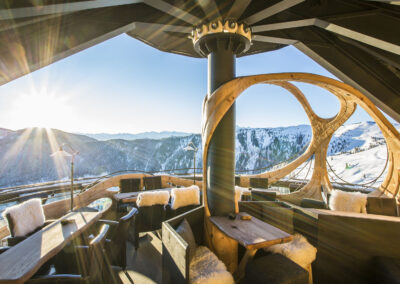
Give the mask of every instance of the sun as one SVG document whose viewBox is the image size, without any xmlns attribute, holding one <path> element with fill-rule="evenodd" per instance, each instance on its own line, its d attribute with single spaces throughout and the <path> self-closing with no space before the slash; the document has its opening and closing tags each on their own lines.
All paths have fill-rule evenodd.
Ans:
<svg viewBox="0 0 400 284">
<path fill-rule="evenodd" d="M 39 127 L 44 128 L 52 128 L 65 129 L 68 125 L 69 118 L 73 115 L 73 109 L 69 104 L 66 96 L 58 95 L 41 91 L 43 92 L 34 92 L 27 94 L 22 94 L 16 98 L 9 112 L 9 116 L 8 116 L 15 128 Z"/>
</svg>

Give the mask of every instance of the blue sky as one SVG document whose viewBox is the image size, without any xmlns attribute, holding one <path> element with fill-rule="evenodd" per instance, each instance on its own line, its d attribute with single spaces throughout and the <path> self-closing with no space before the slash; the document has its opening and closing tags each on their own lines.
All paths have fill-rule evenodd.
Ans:
<svg viewBox="0 0 400 284">
<path fill-rule="evenodd" d="M 13 81 L 0 87 L 0 127 L 14 129 L 18 129 L 35 126 L 57 128 L 65 131 L 93 133 L 103 132 L 114 133 L 136 133 L 148 131 L 179 131 L 200 133 L 201 123 L 201 108 L 207 85 L 207 59 L 197 59 L 161 52 L 126 35 L 119 36 Z M 247 127 L 272 127 L 305 124 L 309 124 L 306 116 L 300 105 L 289 93 L 275 86 L 258 85 L 250 88 L 237 100 L 237 125 Z M 282 72 L 308 72 L 333 77 L 332 75 L 306 56 L 291 46 L 277 51 L 237 59 L 236 68 L 237 76 Z M 299 86 L 303 91 L 317 114 L 323 117 L 335 116 L 340 106 L 335 97 L 319 88 L 303 84 Z M 347 123 L 353 123 L 372 119 L 360 108 Z"/>
</svg>

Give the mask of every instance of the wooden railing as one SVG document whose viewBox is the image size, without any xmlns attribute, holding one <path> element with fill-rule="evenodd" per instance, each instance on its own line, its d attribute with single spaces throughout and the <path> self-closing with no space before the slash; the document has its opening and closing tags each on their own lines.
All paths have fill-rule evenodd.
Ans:
<svg viewBox="0 0 400 284">
<path fill-rule="evenodd" d="M 129 178 L 142 178 L 148 176 L 153 176 L 150 174 L 131 173 L 133 174 L 124 174 L 107 178 L 97 183 L 83 192 L 74 197 L 74 201 L 75 209 L 81 208 L 102 197 L 110 197 L 114 194 L 107 191 L 107 189 L 111 187 L 119 186 L 120 179 Z M 47 219 L 56 219 L 66 214 L 70 209 L 70 199 L 64 199 L 43 205 L 44 212 Z M 162 185 L 163 188 L 171 187 L 171 184 L 182 186 L 189 186 L 193 184 L 193 179 L 188 179 L 165 175 L 161 175 Z M 2 239 L 10 234 L 7 226 L 2 226 L 0 229 L 0 239 Z M 197 186 L 202 187 L 202 181 L 195 181 Z"/>
</svg>

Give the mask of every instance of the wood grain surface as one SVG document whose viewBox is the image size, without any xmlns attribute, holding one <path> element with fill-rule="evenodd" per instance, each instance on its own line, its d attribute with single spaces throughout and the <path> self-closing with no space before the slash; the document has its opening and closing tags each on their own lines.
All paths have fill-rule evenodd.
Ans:
<svg viewBox="0 0 400 284">
<path fill-rule="evenodd" d="M 202 134 L 203 162 L 203 185 L 204 193 L 203 197 L 207 216 L 210 216 L 207 199 L 207 161 L 209 144 L 216 129 L 224 116 L 239 96 L 247 89 L 256 84 L 269 84 L 278 86 L 288 91 L 296 98 L 303 108 L 310 121 L 312 129 L 312 139 L 305 152 L 288 164 L 279 169 L 252 175 L 241 175 L 240 186 L 248 187 L 250 177 L 268 178 L 271 184 L 292 173 L 295 169 L 314 155 L 314 165 L 311 178 L 307 184 L 294 193 L 278 195 L 278 199 L 300 205 L 302 198 L 311 198 L 322 200 L 321 186 L 328 192 L 332 190 L 332 186 L 328 174 L 326 163 L 326 158 L 330 140 L 339 127 L 349 119 L 358 106 L 364 109 L 378 125 L 385 139 L 389 155 L 388 168 L 385 179 L 378 189 L 370 194 L 375 196 L 384 195 L 388 197 L 398 197 L 400 190 L 400 134 L 377 107 L 364 95 L 356 89 L 340 81 L 318 75 L 305 73 L 278 73 L 274 74 L 264 74 L 240 77 L 234 79 L 224 84 L 211 94 L 206 95 L 203 103 Z M 315 113 L 305 96 L 297 86 L 293 84 L 298 82 L 314 85 L 331 93 L 337 98 L 340 104 L 340 110 L 336 115 L 330 118 L 322 118 Z"/>
<path fill-rule="evenodd" d="M 62 250 L 63 247 L 101 217 L 102 212 L 72 212 L 60 219 L 42 229 L 15 246 L 0 255 L 0 283 L 23 283 L 27 280 L 48 260 Z M 73 222 L 65 225 L 61 225 L 61 219 L 73 220 Z"/>
<path fill-rule="evenodd" d="M 248 214 L 243 212 L 238 214 L 234 220 L 232 220 L 226 217 L 214 216 L 210 217 L 210 221 L 222 232 L 242 245 L 247 249 L 251 250 L 265 247 L 276 244 L 288 242 L 292 240 L 293 236 L 277 228 L 254 217 L 249 220 L 241 220 L 239 216 Z"/>
</svg>

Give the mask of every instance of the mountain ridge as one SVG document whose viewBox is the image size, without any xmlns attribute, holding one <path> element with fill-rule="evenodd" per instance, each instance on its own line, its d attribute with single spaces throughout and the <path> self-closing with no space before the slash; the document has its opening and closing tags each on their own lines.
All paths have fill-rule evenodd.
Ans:
<svg viewBox="0 0 400 284">
<path fill-rule="evenodd" d="M 146 138 L 132 140 L 114 139 L 102 141 L 80 134 L 70 133 L 54 129 L 49 132 L 43 129 L 36 128 L 8 132 L 0 141 L 0 187 L 11 186 L 69 178 L 69 161 L 57 161 L 50 157 L 51 153 L 57 150 L 57 145 L 67 143 L 80 153 L 75 157 L 75 177 L 96 176 L 123 170 L 137 170 L 149 172 L 165 171 L 171 169 L 187 169 L 180 172 L 187 173 L 193 166 L 193 152 L 183 150 L 191 141 L 200 149 L 196 154 L 196 168 L 202 168 L 201 134 L 192 134 L 182 137 L 173 136 L 160 139 L 150 139 Z M 236 171 L 247 171 L 259 168 L 272 166 L 287 160 L 292 160 L 305 151 L 312 137 L 311 127 L 307 125 L 271 128 L 250 128 L 238 127 L 236 133 Z M 328 151 L 329 156 L 336 155 L 341 153 L 348 154 L 367 150 L 384 144 L 384 140 L 378 127 L 373 121 L 354 124 L 344 125 L 338 130 L 332 138 Z"/>
<path fill-rule="evenodd" d="M 128 140 L 145 139 L 158 139 L 167 138 L 172 136 L 177 137 L 183 137 L 191 135 L 192 133 L 185 132 L 169 131 L 164 131 L 158 132 L 154 131 L 151 131 L 147 132 L 143 132 L 134 134 L 130 133 L 114 133 L 116 134 L 109 133 L 76 133 L 79 134 L 84 135 L 95 139 L 100 141 L 104 141 L 118 139 Z"/>
</svg>

